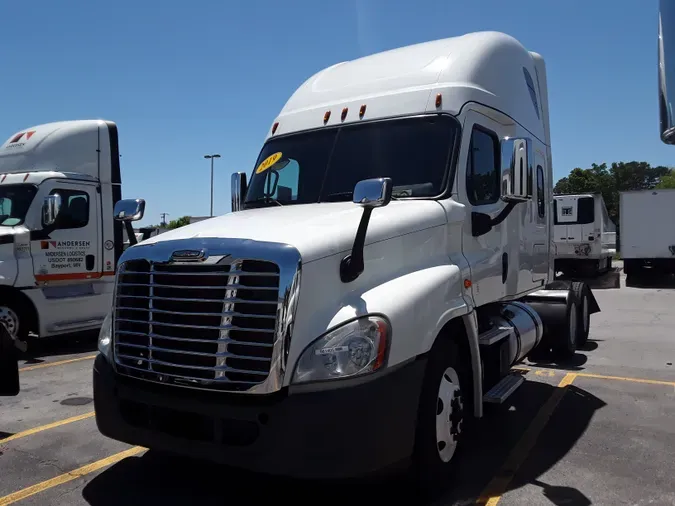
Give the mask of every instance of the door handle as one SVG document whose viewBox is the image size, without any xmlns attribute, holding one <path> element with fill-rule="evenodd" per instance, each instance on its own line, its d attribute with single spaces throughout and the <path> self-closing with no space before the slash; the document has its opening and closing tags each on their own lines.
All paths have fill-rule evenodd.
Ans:
<svg viewBox="0 0 675 506">
<path fill-rule="evenodd" d="M 505 283 L 507 279 L 508 275 L 508 253 L 504 252 L 502 256 L 502 283 Z"/>
<path fill-rule="evenodd" d="M 90 271 L 94 269 L 95 263 L 95 256 L 90 254 L 85 256 L 85 266 L 87 271 Z"/>
</svg>

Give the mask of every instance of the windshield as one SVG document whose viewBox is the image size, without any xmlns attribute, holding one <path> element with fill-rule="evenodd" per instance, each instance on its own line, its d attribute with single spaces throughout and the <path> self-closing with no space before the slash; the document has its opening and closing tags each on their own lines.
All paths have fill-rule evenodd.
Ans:
<svg viewBox="0 0 675 506">
<path fill-rule="evenodd" d="M 34 185 L 14 185 L 0 186 L 0 226 L 13 226 L 22 224 L 31 203 L 37 191 Z"/>
<path fill-rule="evenodd" d="M 450 157 L 459 127 L 455 119 L 447 116 L 434 115 L 373 122 L 295 134 L 267 141 L 258 158 L 248 189 L 245 202 L 245 208 L 279 205 L 300 204 L 323 202 L 350 201 L 355 185 L 361 180 L 379 177 L 391 177 L 393 184 L 393 197 L 437 197 L 446 189 Z"/>
</svg>

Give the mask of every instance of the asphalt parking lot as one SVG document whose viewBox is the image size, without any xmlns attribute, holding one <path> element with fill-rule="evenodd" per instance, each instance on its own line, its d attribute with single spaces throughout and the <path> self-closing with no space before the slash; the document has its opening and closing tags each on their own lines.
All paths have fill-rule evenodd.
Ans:
<svg viewBox="0 0 675 506">
<path fill-rule="evenodd" d="M 459 505 L 480 503 L 492 505 L 675 505 L 675 343 L 675 286 L 626 286 L 624 277 L 617 271 L 591 283 L 602 311 L 592 317 L 590 342 L 568 362 L 560 363 L 542 358 L 537 363 L 527 362 L 518 367 L 528 380 L 504 405 L 489 410 L 470 435 L 472 445 L 445 496 L 436 504 Z M 297 504 L 357 504 L 390 501 L 421 504 L 399 480 L 334 483 L 299 482 L 251 474 L 208 464 L 164 457 L 107 439 L 98 433 L 93 415 L 91 372 L 96 344 L 93 338 L 47 340 L 21 363 L 22 392 L 17 398 L 0 399 L 0 504 L 80 505 L 159 504 L 253 504 L 265 501 L 292 501 Z"/>
</svg>

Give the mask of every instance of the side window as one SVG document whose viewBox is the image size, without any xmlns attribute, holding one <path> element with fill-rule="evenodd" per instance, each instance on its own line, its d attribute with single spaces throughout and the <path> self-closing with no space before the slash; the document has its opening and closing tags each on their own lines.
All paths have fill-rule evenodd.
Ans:
<svg viewBox="0 0 675 506">
<path fill-rule="evenodd" d="M 540 118 L 539 110 L 539 106 L 537 98 L 537 94 L 534 85 L 534 83 L 528 70 L 523 66 L 523 71 L 525 79 L 531 98 L 533 104 L 538 118 Z M 538 74 L 537 77 L 538 79 Z"/>
<path fill-rule="evenodd" d="M 469 201 L 474 205 L 478 205 L 494 203 L 500 198 L 499 144 L 496 135 L 474 125 L 470 142 L 467 169 L 467 190 Z"/>
<path fill-rule="evenodd" d="M 538 164 L 536 174 L 537 172 L 537 193 L 538 213 L 539 217 L 545 217 L 545 194 L 544 173 L 543 168 Z"/>
<path fill-rule="evenodd" d="M 90 206 L 88 193 L 80 190 L 62 189 L 54 189 L 49 194 L 60 194 L 62 203 L 60 222 L 58 229 L 72 229 L 85 227 L 89 223 Z"/>
</svg>

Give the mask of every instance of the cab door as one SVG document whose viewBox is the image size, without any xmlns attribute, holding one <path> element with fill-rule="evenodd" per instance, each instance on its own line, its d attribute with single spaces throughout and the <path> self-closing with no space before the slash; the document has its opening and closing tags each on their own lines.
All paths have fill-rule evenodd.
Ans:
<svg viewBox="0 0 675 506">
<path fill-rule="evenodd" d="M 43 183 L 40 188 L 39 203 L 48 195 L 60 194 L 61 198 L 61 210 L 54 229 L 46 229 L 42 223 L 42 233 L 33 233 L 31 239 L 31 251 L 33 259 L 34 275 L 37 283 L 75 284 L 102 277 L 102 248 L 100 244 L 100 197 L 96 183 L 73 182 L 60 180 L 51 180 Z"/>
</svg>

